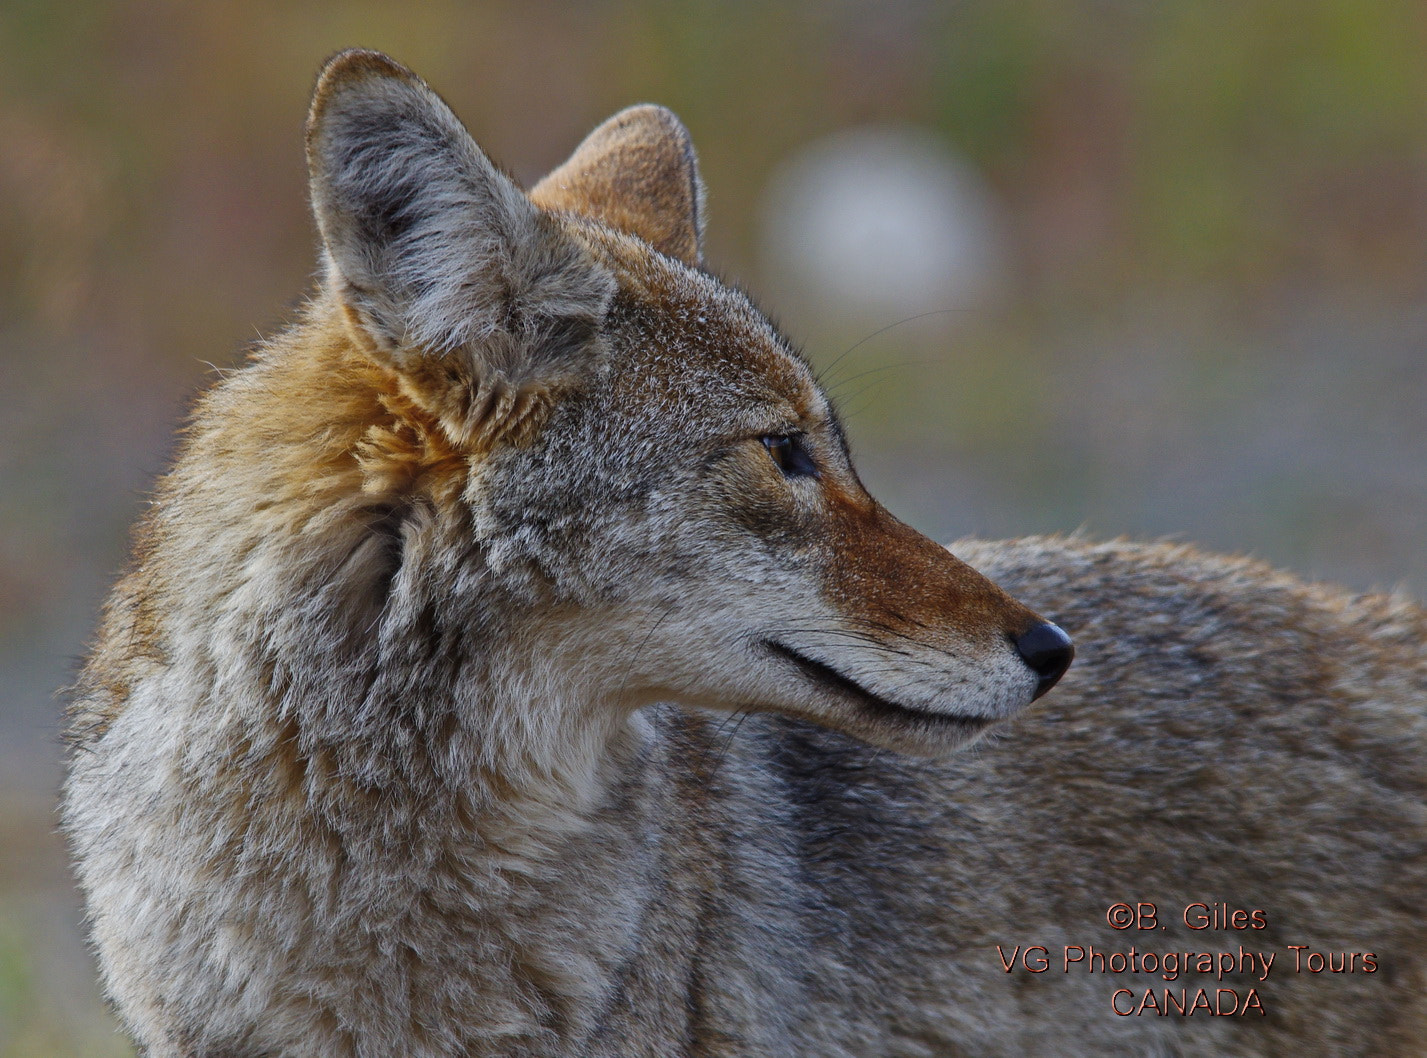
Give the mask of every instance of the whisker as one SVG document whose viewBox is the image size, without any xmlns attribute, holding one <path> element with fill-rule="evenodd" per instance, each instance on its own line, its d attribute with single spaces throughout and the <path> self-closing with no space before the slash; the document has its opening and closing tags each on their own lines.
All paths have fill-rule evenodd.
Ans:
<svg viewBox="0 0 1427 1058">
<path fill-rule="evenodd" d="M 710 780 L 715 776 L 725 760 L 742 725 L 753 714 L 753 710 L 744 708 L 737 711 L 734 715 L 739 716 L 737 721 L 724 744 L 723 750 L 713 768 L 709 773 Z"/>
<path fill-rule="evenodd" d="M 882 641 L 869 633 L 850 630 L 815 627 L 803 627 L 795 626 L 783 626 L 781 631 L 808 635 L 817 635 L 838 636 L 880 646 Z"/>
<path fill-rule="evenodd" d="M 740 707 L 722 716 L 709 741 L 711 746 L 703 752 L 700 758 L 700 769 L 705 771 L 707 777 L 712 778 L 718 767 L 717 761 L 712 769 L 708 768 L 713 746 L 719 743 L 724 731 L 730 723 L 734 722 L 744 710 Z"/>
<path fill-rule="evenodd" d="M 780 632 L 801 636 L 813 636 L 836 637 L 875 647 L 881 652 L 895 654 L 902 657 L 914 658 L 917 652 L 929 652 L 953 660 L 960 660 L 964 655 L 877 622 L 862 619 L 861 623 L 875 630 L 881 635 L 874 635 L 870 632 L 812 626 L 785 625 L 780 627 Z M 888 642 L 888 638 L 915 646 L 916 651 L 905 649 Z"/>
<path fill-rule="evenodd" d="M 650 627 L 635 653 L 636 657 L 643 653 L 654 633 L 664 621 L 673 608 L 677 605 L 678 600 L 670 600 L 651 621 Z M 630 674 L 630 667 L 626 666 L 625 675 L 615 699 L 616 706 L 622 706 L 627 691 Z"/>
<path fill-rule="evenodd" d="M 934 316 L 951 314 L 962 310 L 947 308 L 917 314 L 900 319 L 888 324 L 869 333 L 845 350 L 818 374 L 818 379 L 820 383 L 827 372 L 831 371 L 844 359 L 853 352 L 869 341 L 899 326 Z"/>
<path fill-rule="evenodd" d="M 886 364 L 871 368 L 835 382 L 830 382 L 825 386 L 830 395 L 841 396 L 838 391 L 854 382 L 867 377 L 907 368 L 915 365 L 912 360 Z M 877 378 L 876 383 L 880 384 L 886 380 Z"/>
</svg>

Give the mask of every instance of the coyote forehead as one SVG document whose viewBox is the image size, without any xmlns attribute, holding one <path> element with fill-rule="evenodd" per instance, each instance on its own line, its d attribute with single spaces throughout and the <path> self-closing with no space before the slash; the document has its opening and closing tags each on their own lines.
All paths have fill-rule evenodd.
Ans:
<svg viewBox="0 0 1427 1058">
<path fill-rule="evenodd" d="M 809 366 L 741 292 L 731 290 L 700 269 L 648 253 L 647 245 L 630 237 L 582 224 L 572 226 L 602 262 L 608 263 L 618 283 L 606 324 L 618 338 L 610 344 L 626 360 L 617 371 L 616 407 L 632 414 L 646 414 L 655 425 L 720 424 L 732 435 L 765 432 L 800 424 L 827 423 L 841 435 L 831 408 Z"/>
</svg>

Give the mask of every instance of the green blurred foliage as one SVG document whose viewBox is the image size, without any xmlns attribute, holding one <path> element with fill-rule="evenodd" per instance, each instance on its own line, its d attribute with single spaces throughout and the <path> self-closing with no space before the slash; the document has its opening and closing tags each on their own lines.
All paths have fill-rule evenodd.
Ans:
<svg viewBox="0 0 1427 1058">
<path fill-rule="evenodd" d="M 0 166 L 14 209 L 6 210 L 0 304 L 11 319 L 73 325 L 90 312 L 137 317 L 127 321 L 185 357 L 230 320 L 261 320 L 300 283 L 310 231 L 305 221 L 298 130 L 314 66 L 337 46 L 358 43 L 387 49 L 437 84 L 494 152 L 528 179 L 557 161 L 574 137 L 609 111 L 643 97 L 673 105 L 697 133 L 717 211 L 712 237 L 721 265 L 750 270 L 756 198 L 771 165 L 795 144 L 842 125 L 877 119 L 917 120 L 939 129 L 992 179 L 1013 213 L 1052 227 L 1019 239 L 1026 271 L 1051 288 L 1070 282 L 1076 297 L 1147 283 L 1273 284 L 1285 277 L 1420 283 L 1427 81 L 1425 9 L 1409 0 L 1222 0 L 1136 5 L 1089 0 L 937 4 L 672 2 L 343 4 L 13 1 L 0 8 L 2 119 L 19 154 Z M 1057 251 L 1058 210 L 1099 219 Z"/>
<path fill-rule="evenodd" d="M 44 938 L 22 935 L 6 921 L 13 915 L 0 916 L 0 1058 L 60 1058 L 72 1055 L 88 1058 L 125 1058 L 134 1052 L 97 1004 L 97 995 L 90 989 L 82 998 L 88 1007 L 74 1001 L 76 996 L 57 996 L 53 990 L 54 982 L 37 963 L 49 946 Z M 0 905 L 0 912 L 15 912 L 14 908 Z"/>
</svg>

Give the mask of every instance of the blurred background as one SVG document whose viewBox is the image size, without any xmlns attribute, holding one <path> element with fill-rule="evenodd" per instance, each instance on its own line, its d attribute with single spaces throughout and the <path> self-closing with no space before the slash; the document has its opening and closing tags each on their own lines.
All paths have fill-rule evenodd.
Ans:
<svg viewBox="0 0 1427 1058">
<path fill-rule="evenodd" d="M 934 537 L 1062 532 L 1187 539 L 1363 589 L 1427 589 L 1427 6 L 1413 0 L 825 0 L 815 3 L 621 0 L 363 3 L 0 0 L 0 723 L 0 1057 L 127 1054 L 94 989 L 52 812 L 59 771 L 57 688 L 70 678 L 135 518 L 191 395 L 281 321 L 309 285 L 314 263 L 301 140 L 307 97 L 321 59 L 344 45 L 380 47 L 414 68 L 441 91 L 493 155 L 528 184 L 554 165 L 604 116 L 637 100 L 669 104 L 692 129 L 710 194 L 709 265 L 746 286 L 805 349 L 841 403 L 866 483 L 889 507 Z"/>
</svg>

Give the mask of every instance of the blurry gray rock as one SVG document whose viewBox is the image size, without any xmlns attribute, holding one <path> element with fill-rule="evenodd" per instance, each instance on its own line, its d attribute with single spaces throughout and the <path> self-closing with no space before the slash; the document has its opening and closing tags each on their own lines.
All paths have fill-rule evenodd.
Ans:
<svg viewBox="0 0 1427 1058">
<path fill-rule="evenodd" d="M 807 145 L 778 166 L 765 191 L 762 208 L 762 250 L 766 276 L 781 292 L 820 308 L 881 319 L 924 312 L 967 309 L 987 301 L 1003 283 L 1007 253 L 995 201 L 981 177 L 936 134 L 915 127 L 887 125 L 844 130 Z"/>
</svg>

